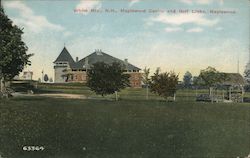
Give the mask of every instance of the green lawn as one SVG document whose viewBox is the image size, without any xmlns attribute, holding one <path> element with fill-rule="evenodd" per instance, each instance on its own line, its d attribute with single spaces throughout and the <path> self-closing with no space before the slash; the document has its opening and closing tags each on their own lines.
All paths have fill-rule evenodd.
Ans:
<svg viewBox="0 0 250 158">
<path fill-rule="evenodd" d="M 56 99 L 43 97 L 17 98 L 6 100 L 0 100 L 0 155 L 5 158 L 194 158 L 236 158 L 237 156 L 244 157 L 250 153 L 250 103 L 236 103 L 232 104 L 218 103 L 199 103 L 192 101 L 195 93 L 179 91 L 179 101 L 175 102 L 166 102 L 161 100 L 152 94 L 150 96 L 151 100 L 145 101 L 145 96 L 140 94 L 145 91 L 142 89 L 128 89 L 119 93 L 122 99 L 118 102 L 105 100 L 91 99 L 86 100 Z M 45 146 L 45 151 L 28 152 L 21 149 L 26 145 Z M 88 89 L 73 85 L 69 90 L 75 93 L 76 89 L 83 91 L 89 91 L 85 95 L 95 96 Z M 53 89 L 52 85 L 46 88 L 50 90 Z M 62 93 L 67 88 L 62 87 Z M 183 97 L 189 95 L 188 99 Z M 54 87 L 54 91 L 59 88 Z M 136 94 L 139 99 L 136 100 Z"/>
<path fill-rule="evenodd" d="M 72 84 L 68 83 L 70 84 L 39 84 L 38 88 L 39 88 L 38 94 L 39 93 L 49 93 L 47 92 L 54 93 L 59 93 L 78 94 L 83 94 L 91 98 L 101 98 L 101 96 L 98 96 L 87 87 L 83 84 Z M 131 100 L 145 100 L 146 98 L 146 89 L 144 88 L 127 88 L 118 93 L 120 97 L 120 99 Z M 177 100 L 182 101 L 195 101 L 195 97 L 196 93 L 195 90 L 181 90 L 177 91 Z M 149 99 L 152 100 L 163 100 L 163 98 L 149 92 Z M 198 89 L 197 94 L 201 94 L 208 93 L 208 90 L 199 90 Z M 114 93 L 113 95 L 109 95 L 104 98 L 107 98 L 115 99 Z"/>
</svg>

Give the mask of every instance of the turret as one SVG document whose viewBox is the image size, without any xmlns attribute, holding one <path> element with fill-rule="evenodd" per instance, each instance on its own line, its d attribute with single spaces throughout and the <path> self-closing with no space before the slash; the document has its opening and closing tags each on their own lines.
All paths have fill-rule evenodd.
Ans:
<svg viewBox="0 0 250 158">
<path fill-rule="evenodd" d="M 67 47 L 64 47 L 60 54 L 57 58 L 53 63 L 54 63 L 55 81 L 54 79 L 55 83 L 63 83 L 65 82 L 65 78 L 62 76 L 66 73 L 64 71 L 69 68 L 71 67 L 71 65 L 75 63 L 75 62 L 70 54 L 66 48 Z"/>
</svg>

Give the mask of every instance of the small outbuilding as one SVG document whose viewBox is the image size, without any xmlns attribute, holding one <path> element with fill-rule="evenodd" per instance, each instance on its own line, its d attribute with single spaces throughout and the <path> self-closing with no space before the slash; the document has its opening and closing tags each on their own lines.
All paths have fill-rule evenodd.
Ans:
<svg viewBox="0 0 250 158">
<path fill-rule="evenodd" d="M 216 89 L 221 90 L 222 90 L 222 97 L 220 94 L 220 97 L 217 95 L 215 95 L 222 99 L 223 102 L 243 102 L 244 96 L 244 89 L 245 81 L 241 74 L 237 73 L 222 73 L 225 77 L 224 81 L 221 82 L 217 84 Z"/>
</svg>

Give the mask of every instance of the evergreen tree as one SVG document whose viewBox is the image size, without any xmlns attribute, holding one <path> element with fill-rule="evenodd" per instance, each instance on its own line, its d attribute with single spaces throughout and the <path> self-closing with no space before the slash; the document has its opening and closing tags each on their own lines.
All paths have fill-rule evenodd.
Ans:
<svg viewBox="0 0 250 158">
<path fill-rule="evenodd" d="M 192 74 L 188 71 L 187 71 L 184 76 L 183 79 L 183 83 L 185 88 L 190 88 L 192 84 Z"/>
<path fill-rule="evenodd" d="M 44 76 L 44 80 L 46 83 L 49 79 L 48 75 L 46 73 Z"/>
</svg>

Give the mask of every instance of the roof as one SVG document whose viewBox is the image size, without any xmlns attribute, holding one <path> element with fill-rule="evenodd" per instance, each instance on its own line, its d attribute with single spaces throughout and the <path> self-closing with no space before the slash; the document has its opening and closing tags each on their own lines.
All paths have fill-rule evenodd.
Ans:
<svg viewBox="0 0 250 158">
<path fill-rule="evenodd" d="M 120 63 L 125 66 L 127 70 L 141 70 L 141 69 L 131 64 L 119 59 L 105 53 L 100 50 L 96 50 L 96 51 L 82 59 L 78 62 L 73 65 L 72 64 L 72 68 L 78 69 L 82 69 L 85 65 L 86 67 L 86 62 L 88 62 L 88 65 L 89 67 L 98 62 L 103 62 L 109 64 L 116 62 Z"/>
<path fill-rule="evenodd" d="M 54 60 L 54 64 L 56 62 L 69 62 L 71 66 L 72 63 L 76 63 L 75 62 L 70 54 L 66 48 L 65 46 L 62 51 L 55 61 Z"/>
<path fill-rule="evenodd" d="M 33 75 L 33 72 L 29 71 L 24 71 L 23 74 L 25 75 L 29 73 Z"/>
<path fill-rule="evenodd" d="M 245 85 L 245 81 L 241 74 L 237 73 L 223 73 L 221 74 L 225 75 L 225 80 L 220 84 L 225 85 L 230 85 L 234 86 L 241 85 Z"/>
</svg>

